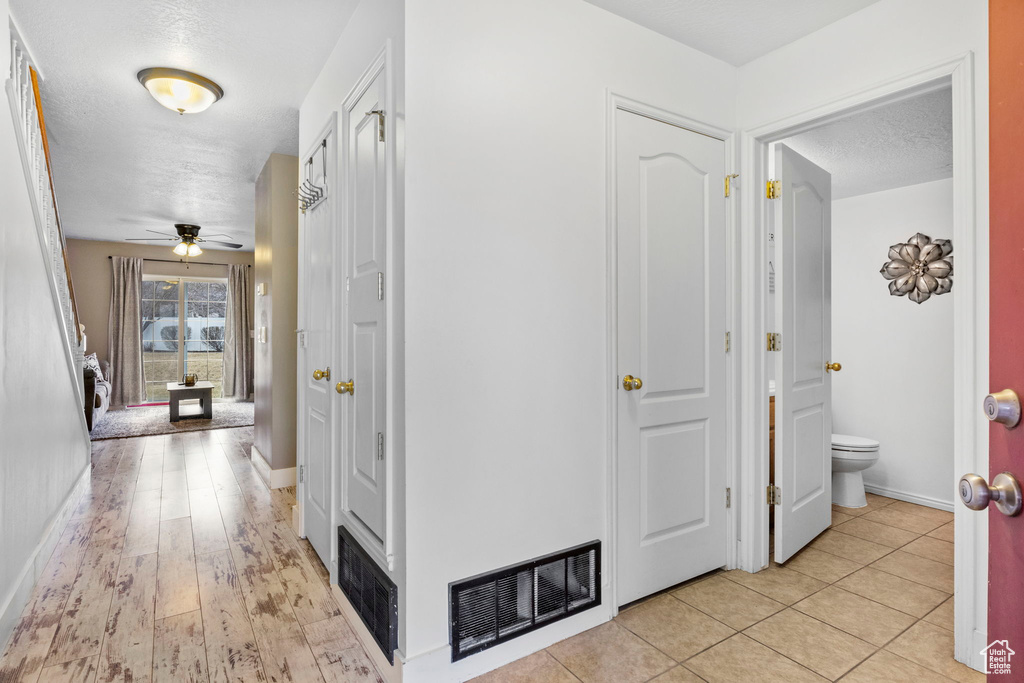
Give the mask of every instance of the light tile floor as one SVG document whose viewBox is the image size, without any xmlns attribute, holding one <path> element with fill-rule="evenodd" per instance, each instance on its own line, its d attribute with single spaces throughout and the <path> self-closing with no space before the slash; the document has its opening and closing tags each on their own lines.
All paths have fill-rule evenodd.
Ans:
<svg viewBox="0 0 1024 683">
<path fill-rule="evenodd" d="M 93 442 L 91 487 L 70 519 L 0 660 L 0 683 L 83 683 L 125 681 L 161 683 L 165 681 L 244 681 L 380 683 L 380 678 L 332 595 L 326 571 L 309 543 L 295 536 L 290 523 L 294 489 L 268 490 L 249 462 L 252 427 Z"/>
<path fill-rule="evenodd" d="M 476 683 L 607 683 L 774 682 L 840 680 L 850 683 L 878 682 L 985 681 L 985 676 L 953 660 L 953 514 L 869 494 L 867 508 L 851 509 L 833 506 L 832 527 L 783 565 L 774 563 L 755 575 L 740 571 L 716 572 L 657 595 L 624 610 L 614 620 L 476 679 Z"/>
</svg>

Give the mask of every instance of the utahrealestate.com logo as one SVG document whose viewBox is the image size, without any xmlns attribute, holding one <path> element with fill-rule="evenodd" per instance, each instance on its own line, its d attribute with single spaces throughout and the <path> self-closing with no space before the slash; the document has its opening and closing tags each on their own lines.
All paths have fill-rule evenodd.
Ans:
<svg viewBox="0 0 1024 683">
<path fill-rule="evenodd" d="M 1006 674 L 1011 674 L 1011 658 L 1015 653 L 1009 646 L 1008 640 L 995 640 L 980 652 L 986 657 L 984 673 L 993 675 Z"/>
</svg>

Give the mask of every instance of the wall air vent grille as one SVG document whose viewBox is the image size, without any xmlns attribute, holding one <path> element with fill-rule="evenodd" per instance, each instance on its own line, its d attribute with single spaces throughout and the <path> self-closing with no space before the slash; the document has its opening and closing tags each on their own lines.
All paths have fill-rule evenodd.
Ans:
<svg viewBox="0 0 1024 683">
<path fill-rule="evenodd" d="M 495 645 L 597 605 L 601 603 L 600 540 L 449 584 L 452 661 L 457 661 Z"/>
<path fill-rule="evenodd" d="M 343 526 L 339 526 L 339 586 L 357 612 L 390 663 L 394 664 L 394 652 L 398 646 L 398 620 L 397 587 L 390 579 L 363 550 L 352 536 Z"/>
</svg>

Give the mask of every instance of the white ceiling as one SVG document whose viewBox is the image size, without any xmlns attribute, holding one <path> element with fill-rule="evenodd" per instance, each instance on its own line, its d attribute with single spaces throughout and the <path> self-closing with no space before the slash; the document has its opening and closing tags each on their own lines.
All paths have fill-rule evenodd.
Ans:
<svg viewBox="0 0 1024 683">
<path fill-rule="evenodd" d="M 250 251 L 254 246 L 254 182 L 268 156 L 274 152 L 298 155 L 298 108 L 358 2 L 355 0 L 116 0 L 11 0 L 11 11 L 43 74 L 43 102 L 62 224 L 68 237 L 110 240 L 147 236 L 146 228 L 174 233 L 173 222 L 201 224 L 206 234 L 226 233 Z M 152 66 L 183 68 L 214 80 L 226 91 L 223 99 L 201 114 L 181 116 L 159 105 L 137 81 L 137 71 Z"/>
<path fill-rule="evenodd" d="M 871 109 L 816 128 L 783 141 L 794 150 L 831 173 L 833 200 L 952 177 L 952 109 L 951 88 L 945 88 Z"/>
<path fill-rule="evenodd" d="M 694 0 L 587 0 L 588 2 L 735 66 L 744 64 L 872 4 L 878 0 Z"/>
</svg>

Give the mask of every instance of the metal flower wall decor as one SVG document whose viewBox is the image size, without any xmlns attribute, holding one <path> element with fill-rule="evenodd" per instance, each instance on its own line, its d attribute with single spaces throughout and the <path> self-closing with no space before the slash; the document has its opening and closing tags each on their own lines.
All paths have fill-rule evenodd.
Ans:
<svg viewBox="0 0 1024 683">
<path fill-rule="evenodd" d="M 890 246 L 888 254 L 890 260 L 884 264 L 880 272 L 885 279 L 889 280 L 889 291 L 892 296 L 907 296 L 912 301 L 919 304 L 929 299 L 933 295 L 941 295 L 951 291 L 953 283 L 953 246 L 950 240 L 939 239 L 934 241 L 928 236 L 918 232 L 906 242 Z"/>
</svg>

